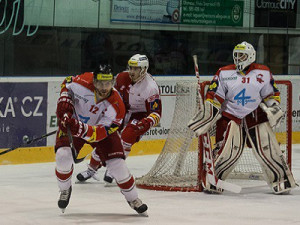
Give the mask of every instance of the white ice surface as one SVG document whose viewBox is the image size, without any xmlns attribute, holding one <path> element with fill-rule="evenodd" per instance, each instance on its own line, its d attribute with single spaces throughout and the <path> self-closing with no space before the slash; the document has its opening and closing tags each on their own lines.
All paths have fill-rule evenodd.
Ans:
<svg viewBox="0 0 300 225">
<path fill-rule="evenodd" d="M 300 224 L 300 188 L 294 189 L 291 194 L 278 196 L 274 195 L 265 183 L 255 186 L 250 185 L 239 194 L 225 192 L 221 195 L 210 195 L 203 193 L 188 193 L 155 191 L 139 189 L 139 196 L 149 207 L 148 218 L 139 216 L 130 208 L 117 187 L 105 187 L 104 182 L 92 180 L 84 184 L 75 184 L 76 174 L 86 168 L 87 161 L 76 165 L 73 177 L 73 191 L 69 206 L 63 215 L 57 205 L 57 201 L 59 194 L 54 171 L 55 163 L 17 165 L 10 165 L 0 166 L 0 225 L 17 224 L 15 225 L 32 224 L 36 225 L 47 224 L 107 224 L 111 225 L 124 224 L 143 224 L 160 225 L 170 224 L 174 225 L 199 224 L 246 225 L 250 224 L 261 225 L 277 225 Z M 127 163 L 132 173 L 136 176 L 142 175 L 149 171 L 158 156 L 144 156 L 128 157 Z M 293 152 L 293 172 L 298 184 L 300 181 L 300 146 L 294 147 Z M 101 179 L 105 170 L 101 169 L 98 174 Z"/>
</svg>

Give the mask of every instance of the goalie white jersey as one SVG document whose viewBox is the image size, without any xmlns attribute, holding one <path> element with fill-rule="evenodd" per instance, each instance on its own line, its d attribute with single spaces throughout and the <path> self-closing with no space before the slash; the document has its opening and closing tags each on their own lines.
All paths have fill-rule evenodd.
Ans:
<svg viewBox="0 0 300 225">
<path fill-rule="evenodd" d="M 214 78 L 209 87 L 206 97 L 213 100 L 215 97 L 222 105 L 221 111 L 223 115 L 233 116 L 239 119 L 243 118 L 247 115 L 255 110 L 263 100 L 267 100 L 268 98 L 272 98 L 279 102 L 280 102 L 279 92 L 277 88 L 271 73 L 268 67 L 260 64 L 252 63 L 246 74 L 242 74 L 236 71 L 234 64 L 220 68 L 214 77 Z"/>
</svg>

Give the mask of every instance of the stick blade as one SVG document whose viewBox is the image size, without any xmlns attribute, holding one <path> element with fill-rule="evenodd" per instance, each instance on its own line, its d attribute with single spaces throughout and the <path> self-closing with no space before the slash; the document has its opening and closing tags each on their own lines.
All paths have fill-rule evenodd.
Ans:
<svg viewBox="0 0 300 225">
<path fill-rule="evenodd" d="M 221 188 L 227 191 L 235 193 L 240 193 L 242 188 L 239 186 L 235 184 L 230 183 L 219 179 L 216 186 L 219 188 Z"/>
</svg>

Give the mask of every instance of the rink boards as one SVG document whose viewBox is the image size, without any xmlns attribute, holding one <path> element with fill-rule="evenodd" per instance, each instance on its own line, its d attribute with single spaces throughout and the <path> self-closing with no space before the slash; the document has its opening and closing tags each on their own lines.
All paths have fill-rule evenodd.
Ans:
<svg viewBox="0 0 300 225">
<path fill-rule="evenodd" d="M 29 78 L 13 77 L 0 78 L 0 119 L 0 149 L 6 149 L 12 147 L 20 146 L 23 142 L 24 135 L 32 139 L 53 131 L 57 129 L 57 122 L 55 114 L 56 104 L 60 90 L 60 85 L 64 77 L 34 77 Z M 176 97 L 176 83 L 180 81 L 197 82 L 193 76 L 156 76 L 155 78 L 160 88 L 163 106 L 162 118 L 158 126 L 153 128 L 144 135 L 143 140 L 134 145 L 132 150 L 131 155 L 143 155 L 158 154 L 163 147 L 171 125 Z M 27 163 L 50 162 L 55 160 L 54 148 L 55 138 L 55 134 L 38 142 L 33 143 L 29 148 L 20 148 L 4 155 L 0 156 L 0 164 L 14 164 Z M 300 100 L 299 95 L 300 81 L 298 77 L 294 76 L 274 76 L 277 80 L 282 79 L 291 80 L 293 83 L 293 144 L 300 143 Z M 81 152 L 80 157 L 84 156 L 90 153 L 91 149 L 86 146 Z M 213 76 L 202 76 L 201 80 L 211 80 Z"/>
</svg>

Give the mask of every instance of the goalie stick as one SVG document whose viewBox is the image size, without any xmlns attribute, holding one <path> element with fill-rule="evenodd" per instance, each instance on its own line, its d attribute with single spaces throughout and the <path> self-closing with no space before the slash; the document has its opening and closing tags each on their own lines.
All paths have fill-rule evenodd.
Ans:
<svg viewBox="0 0 300 225">
<path fill-rule="evenodd" d="M 203 149 L 204 165 L 205 166 L 203 176 L 207 176 L 206 177 L 206 181 L 213 185 L 217 188 L 219 188 L 232 192 L 236 193 L 240 193 L 241 191 L 241 187 L 237 185 L 218 179 L 215 173 L 215 169 L 214 162 L 212 154 L 211 144 L 209 132 L 203 133 L 200 137 L 199 141 L 201 141 Z M 198 93 L 200 105 L 199 107 L 200 109 L 204 106 L 202 97 L 201 92 L 201 84 L 200 80 L 199 69 L 197 61 L 197 55 L 193 55 L 194 66 L 195 70 L 195 74 L 198 81 Z M 203 182 L 203 177 L 202 178 L 202 186 L 205 188 L 206 185 Z"/>
<path fill-rule="evenodd" d="M 240 193 L 241 191 L 241 187 L 237 185 L 218 179 L 215 173 L 215 169 L 211 146 L 210 136 L 208 132 L 204 133 L 206 134 L 201 135 L 201 138 L 203 146 L 203 153 L 205 161 L 205 174 L 206 178 L 210 184 L 216 186 L 214 187 L 219 188 L 235 193 Z M 205 184 L 203 184 L 203 187 L 205 187 Z"/>
<path fill-rule="evenodd" d="M 55 131 L 53 131 L 49 133 L 43 135 L 37 138 L 35 138 L 33 139 L 24 141 L 25 143 L 19 146 L 10 148 L 4 151 L 0 152 L 0 155 L 2 155 L 17 149 L 22 147 L 26 147 L 27 145 L 31 145 L 30 144 L 40 140 L 47 137 L 52 135 L 56 133 L 56 129 Z"/>
</svg>

